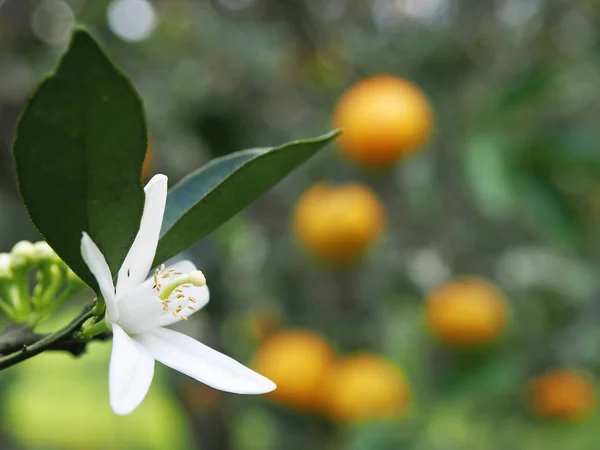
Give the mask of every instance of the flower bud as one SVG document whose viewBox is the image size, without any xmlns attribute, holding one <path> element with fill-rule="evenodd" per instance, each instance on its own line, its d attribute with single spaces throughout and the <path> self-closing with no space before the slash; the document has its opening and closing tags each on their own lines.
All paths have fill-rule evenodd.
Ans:
<svg viewBox="0 0 600 450">
<path fill-rule="evenodd" d="M 6 253 L 0 253 L 0 280 L 5 279 L 9 279 L 13 276 L 11 268 L 12 258 L 10 254 Z"/>
<path fill-rule="evenodd" d="M 31 242 L 27 241 L 21 241 L 14 245 L 11 251 L 12 261 L 12 268 L 17 268 L 25 266 L 32 262 L 34 258 L 35 254 L 34 246 Z"/>
<path fill-rule="evenodd" d="M 59 264 L 52 264 L 49 268 L 49 272 L 51 277 L 54 278 L 58 278 L 62 276 L 62 272 L 61 268 Z"/>
<path fill-rule="evenodd" d="M 40 241 L 33 244 L 34 251 L 35 257 L 38 261 L 43 262 L 58 262 L 61 260 L 58 256 L 46 241 Z"/>
</svg>

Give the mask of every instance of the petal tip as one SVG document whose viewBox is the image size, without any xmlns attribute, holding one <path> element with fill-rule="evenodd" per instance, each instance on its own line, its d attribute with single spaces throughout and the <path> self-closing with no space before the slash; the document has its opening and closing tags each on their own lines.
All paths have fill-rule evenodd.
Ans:
<svg viewBox="0 0 600 450">
<path fill-rule="evenodd" d="M 273 382 L 273 381 L 266 379 L 269 382 L 265 384 L 265 389 L 266 389 L 264 393 L 268 393 L 273 391 L 278 388 L 277 387 L 276 383 Z"/>
<path fill-rule="evenodd" d="M 111 408 L 116 415 L 122 416 L 126 416 L 131 414 L 136 408 L 126 407 L 122 405 L 116 404 L 115 403 L 111 401 L 110 404 Z"/>
<path fill-rule="evenodd" d="M 164 188 L 166 188 L 168 184 L 168 178 L 166 175 L 162 174 L 156 174 L 150 179 L 146 185 L 146 188 L 155 184 L 160 184 L 164 186 Z"/>
</svg>

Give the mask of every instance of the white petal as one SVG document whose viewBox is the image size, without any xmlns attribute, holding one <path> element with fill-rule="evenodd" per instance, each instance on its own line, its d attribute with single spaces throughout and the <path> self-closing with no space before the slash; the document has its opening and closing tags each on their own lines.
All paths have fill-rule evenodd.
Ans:
<svg viewBox="0 0 600 450">
<path fill-rule="evenodd" d="M 113 323 L 113 344 L 109 368 L 109 398 L 111 407 L 116 414 L 123 415 L 130 414 L 144 399 L 150 386 L 154 372 L 154 359 L 144 347 L 130 337 L 117 325 Z"/>
<path fill-rule="evenodd" d="M 145 280 L 151 267 L 155 254 L 163 219 L 167 193 L 167 179 L 165 175 L 157 174 L 147 184 L 145 188 L 145 203 L 138 233 L 123 263 L 118 275 L 116 291 L 118 297 L 122 295 Z"/>
<path fill-rule="evenodd" d="M 154 282 L 152 277 L 132 290 L 118 300 L 119 314 L 119 325 L 131 335 L 137 334 L 151 329 L 170 325 L 181 321 L 183 316 L 187 318 L 207 304 L 209 299 L 209 291 L 207 286 L 198 287 L 189 285 L 181 289 L 183 297 L 177 298 L 180 292 L 173 291 L 169 297 L 166 310 L 162 300 L 158 297 L 159 293 L 153 288 Z M 181 261 L 162 272 L 169 275 L 165 278 L 159 277 L 160 282 L 164 285 L 177 276 L 167 270 L 172 269 L 183 274 L 196 270 L 195 266 L 190 261 Z"/>
<path fill-rule="evenodd" d="M 224 391 L 242 394 L 259 394 L 269 392 L 275 389 L 276 385 L 268 379 L 246 367 L 233 359 L 181 333 L 164 328 L 159 328 L 139 335 L 136 339 L 145 346 L 155 359 L 164 364 L 214 388 Z"/>
<path fill-rule="evenodd" d="M 87 233 L 83 232 L 81 243 L 81 252 L 83 259 L 96 279 L 102 295 L 106 304 L 106 315 L 111 322 L 117 320 L 118 316 L 118 310 L 116 304 L 114 287 L 110 270 L 102 253 Z"/>
</svg>

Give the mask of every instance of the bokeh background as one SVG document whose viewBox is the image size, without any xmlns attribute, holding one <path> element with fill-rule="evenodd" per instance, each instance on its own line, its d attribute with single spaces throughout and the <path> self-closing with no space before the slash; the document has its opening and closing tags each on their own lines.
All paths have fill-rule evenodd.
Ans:
<svg viewBox="0 0 600 450">
<path fill-rule="evenodd" d="M 146 174 L 167 173 L 172 183 L 213 158 L 246 148 L 271 146 L 329 131 L 344 92 L 360 80 L 383 73 L 414 82 L 433 110 L 433 125 L 422 130 L 424 144 L 403 149 L 396 162 L 375 168 L 363 165 L 332 145 L 186 254 L 205 272 L 212 293 L 209 305 L 180 329 L 272 377 L 280 385 L 277 396 L 237 396 L 216 391 L 172 371 L 159 369 L 149 396 L 135 413 L 125 418 L 114 416 L 107 405 L 107 343 L 94 343 L 80 360 L 58 353 L 42 355 L 0 374 L 0 448 L 5 449 L 187 449 L 260 450 L 283 449 L 415 450 L 600 449 L 595 376 L 600 370 L 600 312 L 599 241 L 600 205 L 599 100 L 600 58 L 599 3 L 587 0 L 489 0 L 472 2 L 449 0 L 0 0 L 0 251 L 8 251 L 18 240 L 39 240 L 18 197 L 10 149 L 16 121 L 30 90 L 56 63 L 76 22 L 86 25 L 133 81 L 145 104 L 151 143 Z M 364 108 L 344 112 L 352 117 L 377 117 L 377 83 L 365 93 Z M 92 294 L 84 293 L 44 326 L 50 330 L 65 320 Z M 419 116 L 407 102 L 407 118 Z"/>
</svg>

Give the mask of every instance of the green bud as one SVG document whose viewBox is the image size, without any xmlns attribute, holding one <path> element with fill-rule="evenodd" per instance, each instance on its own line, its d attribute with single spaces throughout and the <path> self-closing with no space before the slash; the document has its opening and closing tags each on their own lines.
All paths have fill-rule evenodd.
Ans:
<svg viewBox="0 0 600 450">
<path fill-rule="evenodd" d="M 52 264 L 49 269 L 50 269 L 50 274 L 52 278 L 57 278 L 62 276 L 62 272 L 61 267 L 57 264 Z"/>
<path fill-rule="evenodd" d="M 11 267 L 12 265 L 12 258 L 10 254 L 6 253 L 0 253 L 0 280 L 5 279 L 12 279 L 13 275 Z"/>
<path fill-rule="evenodd" d="M 35 252 L 34 247 L 32 243 L 28 241 L 21 241 L 14 245 L 11 251 L 12 261 L 12 268 L 18 268 L 29 265 L 34 260 Z"/>
<path fill-rule="evenodd" d="M 59 262 L 60 258 L 58 256 L 46 241 L 40 241 L 33 244 L 35 258 L 41 262 Z"/>
</svg>

